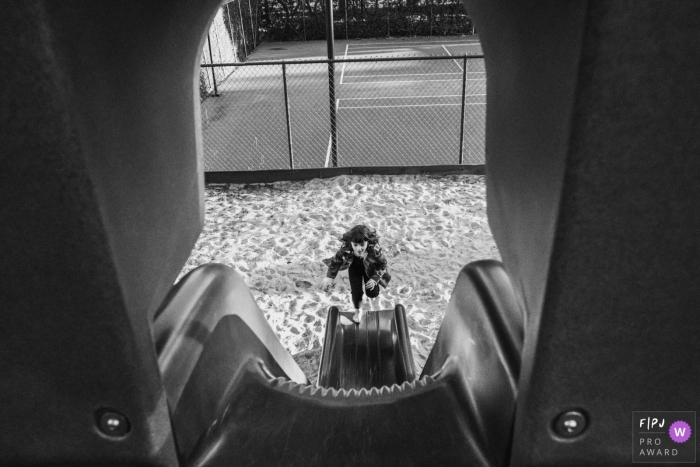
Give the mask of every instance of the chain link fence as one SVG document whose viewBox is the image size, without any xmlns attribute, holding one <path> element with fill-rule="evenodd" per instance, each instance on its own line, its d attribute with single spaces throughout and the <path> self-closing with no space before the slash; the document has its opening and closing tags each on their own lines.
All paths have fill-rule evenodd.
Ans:
<svg viewBox="0 0 700 467">
<path fill-rule="evenodd" d="M 218 96 L 205 98 L 201 106 L 206 172 L 299 169 L 333 167 L 370 167 L 484 164 L 486 81 L 483 56 L 460 56 L 408 57 L 393 59 L 373 59 L 317 60 L 286 62 L 254 62 L 214 66 L 227 70 L 226 79 L 218 84 Z"/>
<path fill-rule="evenodd" d="M 220 63 L 232 63 L 243 62 L 260 43 L 258 31 L 260 24 L 260 12 L 258 0 L 233 0 L 223 4 L 215 16 L 210 26 L 201 55 L 201 63 L 205 64 Z M 200 98 L 204 99 L 210 95 L 216 95 L 218 91 L 216 87 L 218 82 L 223 81 L 234 70 L 225 68 L 202 68 L 200 72 Z"/>
<path fill-rule="evenodd" d="M 374 38 L 387 36 L 400 37 L 460 35 L 474 34 L 474 26 L 461 0 L 334 0 L 333 7 L 335 39 L 346 39 Z M 325 40 L 325 2 L 321 0 L 261 0 L 260 32 L 266 41 Z"/>
</svg>

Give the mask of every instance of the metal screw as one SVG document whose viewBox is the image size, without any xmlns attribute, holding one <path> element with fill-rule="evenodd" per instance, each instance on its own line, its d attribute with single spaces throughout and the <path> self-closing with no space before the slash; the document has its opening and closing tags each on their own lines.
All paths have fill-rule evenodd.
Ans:
<svg viewBox="0 0 700 467">
<path fill-rule="evenodd" d="M 124 437 L 130 430 L 130 424 L 128 418 L 119 412 L 112 410 L 104 410 L 104 409 L 98 412 L 98 427 L 103 434 L 110 437 Z"/>
<path fill-rule="evenodd" d="M 587 427 L 587 419 L 583 412 L 578 410 L 572 410 L 561 414 L 555 419 L 553 427 L 555 433 L 559 436 L 565 438 L 572 438 L 578 436 L 584 432 Z"/>
</svg>

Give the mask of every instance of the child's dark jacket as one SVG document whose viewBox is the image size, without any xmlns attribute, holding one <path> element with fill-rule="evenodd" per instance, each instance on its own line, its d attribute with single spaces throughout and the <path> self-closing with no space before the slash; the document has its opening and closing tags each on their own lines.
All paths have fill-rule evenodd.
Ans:
<svg viewBox="0 0 700 467">
<path fill-rule="evenodd" d="M 385 288 L 391 279 L 391 277 L 387 270 L 387 261 L 379 245 L 368 245 L 367 250 L 367 254 L 363 260 L 363 262 L 367 276 Z M 333 279 L 337 276 L 338 272 L 348 269 L 352 263 L 354 255 L 352 247 L 348 244 L 344 244 L 336 253 L 333 257 L 322 260 L 328 266 L 326 277 Z"/>
</svg>

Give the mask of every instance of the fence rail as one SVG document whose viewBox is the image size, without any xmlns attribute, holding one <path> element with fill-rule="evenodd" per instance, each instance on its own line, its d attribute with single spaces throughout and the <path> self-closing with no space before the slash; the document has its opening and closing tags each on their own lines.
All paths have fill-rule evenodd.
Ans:
<svg viewBox="0 0 700 467">
<path fill-rule="evenodd" d="M 220 75 L 228 77 L 217 84 L 218 96 L 210 96 L 201 103 L 206 172 L 263 171 L 360 167 L 385 167 L 471 165 L 483 165 L 486 100 L 486 79 L 482 55 L 447 56 L 314 60 L 204 64 L 203 68 L 220 68 L 231 71 Z"/>
</svg>

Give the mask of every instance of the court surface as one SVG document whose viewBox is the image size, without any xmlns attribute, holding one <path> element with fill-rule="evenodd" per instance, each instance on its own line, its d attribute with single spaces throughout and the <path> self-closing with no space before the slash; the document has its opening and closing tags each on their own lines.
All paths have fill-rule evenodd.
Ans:
<svg viewBox="0 0 700 467">
<path fill-rule="evenodd" d="M 476 36 L 431 39 L 424 38 L 336 41 L 336 58 L 343 59 L 422 57 L 426 59 L 405 61 L 335 63 L 335 99 L 338 157 L 338 166 L 389 166 L 455 164 L 459 162 L 463 79 L 466 75 L 465 87 L 463 164 L 483 164 L 486 84 L 483 59 L 469 59 L 465 62 L 460 55 L 482 53 Z M 204 137 L 205 167 L 206 171 L 290 169 L 283 73 L 282 66 L 263 64 L 269 61 L 291 61 L 285 68 L 294 168 L 332 167 L 330 144 L 330 106 L 327 64 L 294 63 L 294 60 L 325 59 L 325 41 L 263 43 L 248 60 L 262 65 L 239 67 L 218 85 L 220 97 L 209 97 L 202 104 L 202 124 Z"/>
</svg>

